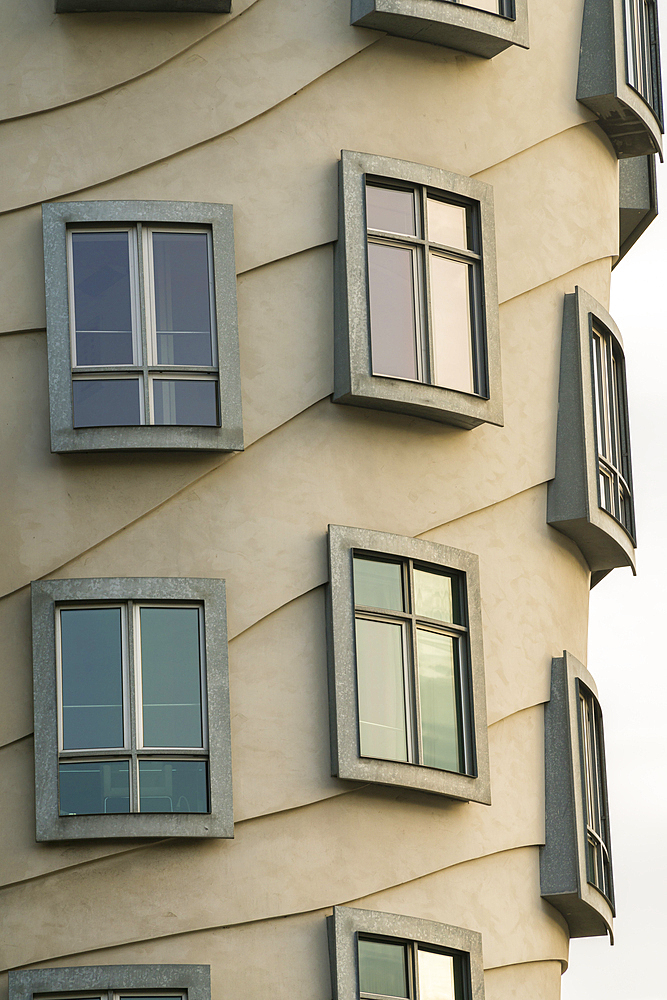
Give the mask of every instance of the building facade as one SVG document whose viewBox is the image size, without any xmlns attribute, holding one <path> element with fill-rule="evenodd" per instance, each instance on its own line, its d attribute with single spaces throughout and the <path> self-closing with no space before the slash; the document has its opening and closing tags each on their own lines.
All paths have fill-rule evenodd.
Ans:
<svg viewBox="0 0 667 1000">
<path fill-rule="evenodd" d="M 612 268 L 656 215 L 655 158 L 661 151 L 662 117 L 656 0 L 309 0 L 167 0 L 56 0 L 6 0 L 1 15 L 0 239 L 3 519 L 0 666 L 2 679 L 2 998 L 256 1000 L 269 994 L 306 1000 L 497 1000 L 558 998 L 571 937 L 613 934 L 614 901 L 601 706 L 586 664 L 588 593 L 613 567 L 634 566 L 635 524 L 622 334 L 607 311 Z"/>
</svg>

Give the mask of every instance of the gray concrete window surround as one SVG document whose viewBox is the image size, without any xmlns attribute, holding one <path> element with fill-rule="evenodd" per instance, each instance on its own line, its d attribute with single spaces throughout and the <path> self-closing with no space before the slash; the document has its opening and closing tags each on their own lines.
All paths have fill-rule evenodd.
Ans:
<svg viewBox="0 0 667 1000">
<path fill-rule="evenodd" d="M 93 578 L 36 581 L 31 584 L 32 611 L 35 753 L 36 835 L 37 842 L 102 838 L 160 837 L 233 838 L 232 776 L 225 581 L 216 579 L 142 578 Z M 59 773 L 58 676 L 56 637 L 56 611 L 61 604 L 70 607 L 128 601 L 154 602 L 161 606 L 179 602 L 191 602 L 203 605 L 204 625 L 205 701 L 204 719 L 208 733 L 209 813 L 169 813 L 133 812 L 86 815 L 59 815 Z M 132 708 L 134 684 L 128 673 L 129 710 L 137 716 L 138 710 Z M 169 758 L 169 750 L 153 756 Z M 116 757 L 129 757 L 122 748 Z"/>
<path fill-rule="evenodd" d="M 630 566 L 635 571 L 635 543 L 629 444 L 624 456 L 628 466 L 630 518 L 629 530 L 614 516 L 602 507 L 598 490 L 600 466 L 597 441 L 592 341 L 593 325 L 600 325 L 615 343 L 618 355 L 617 373 L 623 398 L 619 401 L 625 410 L 626 436 L 628 431 L 622 339 L 618 328 L 606 310 L 588 293 L 577 286 L 574 293 L 565 296 L 562 332 L 555 478 L 548 483 L 547 522 L 576 542 L 591 568 L 591 587 L 615 567 Z"/>
<path fill-rule="evenodd" d="M 339 234 L 335 255 L 334 402 L 409 414 L 469 429 L 486 422 L 502 426 L 503 416 L 494 214 L 492 188 L 487 184 L 440 169 L 391 158 L 342 150 L 339 177 Z M 384 182 L 423 186 L 436 194 L 452 196 L 470 207 L 478 217 L 480 251 L 478 307 L 473 317 L 471 334 L 485 383 L 483 396 L 423 382 L 372 374 L 369 284 L 367 257 L 366 177 Z"/>
<path fill-rule="evenodd" d="M 234 451 L 243 449 L 240 374 L 232 206 L 219 204 L 155 201 L 46 202 L 42 207 L 44 247 L 51 438 L 51 451 L 58 453 L 110 450 L 189 450 Z M 68 282 L 67 231 L 74 226 L 81 227 L 127 226 L 137 228 L 143 224 L 179 227 L 197 226 L 210 231 L 212 247 L 213 290 L 217 356 L 216 366 L 219 389 L 219 426 L 196 426 L 146 423 L 129 426 L 74 427 L 70 303 Z M 143 344 L 143 368 L 148 363 L 145 355 L 147 318 L 143 256 L 138 253 L 137 332 Z M 111 373 L 117 375 L 124 370 L 116 366 Z M 170 378 L 168 366 L 163 377 Z"/>
<path fill-rule="evenodd" d="M 360 935 L 384 938 L 394 938 L 404 942 L 425 945 L 430 949 L 448 951 L 461 954 L 466 968 L 464 995 L 467 1000 L 484 1000 L 484 981 L 482 947 L 482 936 L 478 932 L 421 918 L 344 906 L 335 906 L 327 921 L 333 1000 L 359 1000 L 358 941 Z"/>
<path fill-rule="evenodd" d="M 633 0 L 585 0 L 576 98 L 598 115 L 598 123 L 608 136 L 619 158 L 633 157 L 658 153 L 662 156 L 663 118 L 657 16 L 657 7 L 653 0 L 648 0 L 651 24 L 645 54 L 650 80 L 647 86 L 630 84 L 635 72 L 631 67 L 634 48 L 626 41 L 629 37 L 626 21 L 626 4 L 631 4 Z"/>
<path fill-rule="evenodd" d="M 546 805 L 545 844 L 540 850 L 541 895 L 564 915 L 572 937 L 601 936 L 609 933 L 613 943 L 613 918 L 615 914 L 612 883 L 609 897 L 599 890 L 590 879 L 587 856 L 587 825 L 585 763 L 581 737 L 580 690 L 589 693 L 597 702 L 597 689 L 589 671 L 574 657 L 564 650 L 563 656 L 552 660 L 550 701 L 545 704 L 545 785 Z M 603 791 L 606 800 L 606 787 Z"/>
<path fill-rule="evenodd" d="M 490 59 L 512 45 L 529 48 L 528 20 L 528 0 L 505 0 L 503 14 L 476 9 L 473 3 L 457 2 L 450 0 L 351 0 L 351 24 L 385 31 L 389 34 L 448 47 Z"/>
<path fill-rule="evenodd" d="M 107 994 L 123 990 L 141 991 L 145 994 L 150 991 L 176 991 L 185 996 L 185 1000 L 210 1000 L 211 994 L 210 977 L 210 965 L 148 965 L 136 964 L 46 968 L 37 968 L 9 972 L 9 985 L 8 1000 L 31 1000 L 44 994 L 61 996 L 65 1000 L 70 996 L 85 993 Z"/>
<path fill-rule="evenodd" d="M 478 556 L 433 542 L 377 531 L 329 524 L 329 578 L 327 610 L 330 723 L 332 774 L 342 779 L 406 787 L 461 800 L 487 804 L 491 802 Z M 353 570 L 353 554 L 397 557 L 413 560 L 425 568 L 447 568 L 460 574 L 467 597 L 467 663 L 462 663 L 459 692 L 470 746 L 466 773 L 448 771 L 418 763 L 362 757 L 360 747 Z M 414 660 L 406 666 L 408 673 L 415 672 Z"/>
<path fill-rule="evenodd" d="M 55 0 L 55 13 L 95 13 L 120 11 L 125 12 L 162 12 L 185 13 L 230 13 L 232 0 Z"/>
<path fill-rule="evenodd" d="M 614 263 L 614 267 L 621 260 L 657 216 L 658 212 L 656 170 L 655 155 L 642 157 L 625 158 L 619 161 L 619 254 Z"/>
</svg>

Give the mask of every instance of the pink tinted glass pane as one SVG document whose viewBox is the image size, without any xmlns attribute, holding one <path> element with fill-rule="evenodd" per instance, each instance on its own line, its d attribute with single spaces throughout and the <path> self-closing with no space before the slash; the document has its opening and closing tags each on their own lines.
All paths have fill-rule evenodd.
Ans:
<svg viewBox="0 0 667 1000">
<path fill-rule="evenodd" d="M 430 198 L 427 201 L 428 229 L 429 241 L 458 249 L 468 249 L 466 217 L 466 210 L 464 206 L 455 205 Z"/>
<path fill-rule="evenodd" d="M 431 253 L 430 258 L 431 295 L 433 318 L 434 365 L 433 381 L 438 385 L 460 391 L 471 393 L 475 391 L 472 365 L 471 324 L 469 293 L 469 265 Z"/>
<path fill-rule="evenodd" d="M 414 193 L 409 190 L 396 190 L 367 184 L 366 191 L 367 223 L 368 229 L 407 235 L 415 235 L 415 224 Z"/>
<path fill-rule="evenodd" d="M 372 370 L 374 374 L 410 379 L 417 379 L 415 311 L 413 272 L 413 251 L 403 247 L 369 243 L 368 250 L 372 362 Z"/>
</svg>

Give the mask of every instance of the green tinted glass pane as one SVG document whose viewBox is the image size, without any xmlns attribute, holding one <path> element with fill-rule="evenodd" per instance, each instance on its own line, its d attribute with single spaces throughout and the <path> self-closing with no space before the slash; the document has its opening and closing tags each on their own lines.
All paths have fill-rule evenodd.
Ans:
<svg viewBox="0 0 667 1000">
<path fill-rule="evenodd" d="M 358 942 L 359 972 L 360 992 L 394 997 L 407 998 L 406 962 L 405 945 L 360 938 Z"/>
<path fill-rule="evenodd" d="M 460 736 L 457 715 L 457 702 L 458 698 L 455 662 L 457 640 L 450 636 L 417 629 L 417 650 L 423 755 L 423 763 L 427 766 L 453 771 L 461 771 Z"/>
<path fill-rule="evenodd" d="M 121 608 L 64 608 L 60 611 L 62 674 L 62 735 L 63 749 L 119 748 L 123 745 Z"/>
<path fill-rule="evenodd" d="M 356 605 L 404 611 L 402 579 L 402 567 L 401 563 L 370 560 L 355 556 L 353 561 L 354 565 L 354 593 Z"/>
<path fill-rule="evenodd" d="M 419 1000 L 456 1000 L 454 969 L 454 958 L 451 956 L 420 949 L 418 951 Z"/>
<path fill-rule="evenodd" d="M 179 607 L 150 608 L 144 607 L 140 610 L 141 626 L 141 671 L 143 706 L 143 745 L 153 747 L 202 747 L 202 729 L 200 660 L 199 609 Z"/>
<path fill-rule="evenodd" d="M 403 761 L 407 761 L 407 742 L 402 649 L 402 627 L 396 624 L 362 619 L 356 619 L 357 670 L 359 709 L 360 745 L 362 756 Z"/>
<path fill-rule="evenodd" d="M 440 621 L 462 624 L 459 596 L 458 579 L 436 573 L 419 569 L 414 569 L 414 589 L 415 613 L 421 617 L 425 617 Z"/>
<path fill-rule="evenodd" d="M 177 813 L 205 813 L 209 811 L 208 800 L 208 766 L 205 760 L 139 760 L 139 786 L 140 812 Z"/>
</svg>

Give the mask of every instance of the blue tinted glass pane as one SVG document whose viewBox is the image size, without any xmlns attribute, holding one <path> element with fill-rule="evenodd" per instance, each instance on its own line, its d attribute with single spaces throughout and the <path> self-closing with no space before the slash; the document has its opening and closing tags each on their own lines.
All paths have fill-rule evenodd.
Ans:
<svg viewBox="0 0 667 1000">
<path fill-rule="evenodd" d="M 209 811 L 208 800 L 208 764 L 204 761 L 185 760 L 181 761 L 139 760 L 140 812 L 178 813 L 205 813 Z"/>
<path fill-rule="evenodd" d="M 213 365 L 210 314 L 208 239 L 206 233 L 185 233 L 153 232 L 153 247 L 158 364 L 195 365 Z"/>
<path fill-rule="evenodd" d="M 141 630 L 141 669 L 143 708 L 143 745 L 153 747 L 203 747 L 201 702 L 199 610 L 195 608 L 144 608 L 140 610 Z"/>
<path fill-rule="evenodd" d="M 359 974 L 360 993 L 369 993 L 404 998 L 408 996 L 407 986 L 405 945 L 360 938 L 358 942 Z"/>
<path fill-rule="evenodd" d="M 73 609 L 60 611 L 62 671 L 63 749 L 113 748 L 123 747 L 121 608 Z"/>
<path fill-rule="evenodd" d="M 133 426 L 140 424 L 140 379 L 75 379 L 72 384 L 73 402 L 73 427 Z"/>
<path fill-rule="evenodd" d="M 153 379 L 154 423 L 161 425 L 218 426 L 217 380 L 173 379 Z"/>
<path fill-rule="evenodd" d="M 77 358 L 77 365 L 116 364 L 131 364 L 133 360 L 132 337 L 132 317 L 130 283 L 129 236 L 127 232 L 96 233 L 92 232 L 74 232 L 72 236 L 72 257 Z"/>
<path fill-rule="evenodd" d="M 60 763 L 59 768 L 60 815 L 88 815 L 120 813 L 129 813 L 129 761 L 115 761 L 101 762 L 81 761 L 83 762 Z"/>
</svg>

